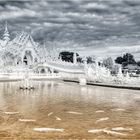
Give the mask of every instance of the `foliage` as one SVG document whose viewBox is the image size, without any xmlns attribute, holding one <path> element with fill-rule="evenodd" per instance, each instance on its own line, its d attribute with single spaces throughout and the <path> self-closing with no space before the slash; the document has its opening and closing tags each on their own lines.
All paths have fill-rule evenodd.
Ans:
<svg viewBox="0 0 140 140">
<path fill-rule="evenodd" d="M 123 63 L 123 58 L 121 57 L 117 57 L 115 60 L 116 63 L 121 64 Z"/>
<path fill-rule="evenodd" d="M 77 60 L 77 62 L 82 63 L 83 63 L 83 59 L 80 57 L 78 57 Z"/>
<path fill-rule="evenodd" d="M 123 64 L 121 65 L 126 66 L 129 64 L 136 64 L 136 62 L 133 55 L 129 53 L 127 53 L 122 56 L 124 57 L 120 57 L 120 56 L 115 59 L 115 62 L 119 64 Z"/>
<path fill-rule="evenodd" d="M 95 62 L 91 56 L 86 57 L 87 60 L 87 64 L 90 64 Z"/>
<path fill-rule="evenodd" d="M 73 58 L 74 52 L 64 51 L 62 52 L 60 52 L 59 57 L 60 58 L 64 61 L 68 62 L 72 62 L 73 64 Z M 77 58 L 79 56 L 78 52 L 77 54 L 76 52 Z"/>
<path fill-rule="evenodd" d="M 103 65 L 108 68 L 112 68 L 113 64 L 113 61 L 111 57 L 108 58 L 104 60 L 103 61 Z"/>
<path fill-rule="evenodd" d="M 62 52 L 60 52 L 59 57 L 60 58 L 64 61 L 68 62 L 72 62 L 73 64 L 73 58 L 74 52 L 64 51 Z M 90 57 L 92 56 L 87 56 L 89 57 L 86 57 L 86 60 L 88 64 L 93 63 L 95 62 L 94 58 Z M 82 63 L 84 62 L 83 58 L 78 55 L 80 54 L 76 53 L 77 57 L 77 62 Z"/>
<path fill-rule="evenodd" d="M 140 66 L 140 61 L 138 61 L 137 64 L 137 66 Z"/>
</svg>

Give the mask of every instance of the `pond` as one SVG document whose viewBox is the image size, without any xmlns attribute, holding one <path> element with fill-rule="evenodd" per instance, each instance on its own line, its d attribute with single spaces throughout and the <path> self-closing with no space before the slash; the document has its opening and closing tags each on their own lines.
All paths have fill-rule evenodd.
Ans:
<svg viewBox="0 0 140 140">
<path fill-rule="evenodd" d="M 0 139 L 63 139 L 112 139 L 136 139 L 140 138 L 140 91 L 121 89 L 109 88 L 105 87 L 89 86 L 81 86 L 75 83 L 66 83 L 55 81 L 35 81 L 35 90 L 20 90 L 17 82 L 1 82 L 0 85 Z"/>
</svg>

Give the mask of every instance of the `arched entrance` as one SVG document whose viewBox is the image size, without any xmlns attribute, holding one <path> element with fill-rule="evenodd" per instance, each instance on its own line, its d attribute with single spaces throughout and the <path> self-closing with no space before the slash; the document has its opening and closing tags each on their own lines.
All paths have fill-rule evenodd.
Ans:
<svg viewBox="0 0 140 140">
<path fill-rule="evenodd" d="M 17 65 L 22 65 L 22 58 L 20 56 L 17 60 L 17 64 L 16 62 Z"/>
<path fill-rule="evenodd" d="M 23 59 L 23 63 L 26 65 L 32 65 L 33 61 L 33 57 L 31 51 L 26 51 L 24 56 Z"/>
</svg>

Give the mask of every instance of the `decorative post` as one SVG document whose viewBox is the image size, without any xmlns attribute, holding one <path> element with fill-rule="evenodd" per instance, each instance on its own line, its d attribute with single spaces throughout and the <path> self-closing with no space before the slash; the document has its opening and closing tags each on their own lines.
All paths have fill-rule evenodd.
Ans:
<svg viewBox="0 0 140 140">
<path fill-rule="evenodd" d="M 96 79 L 99 80 L 99 74 L 101 74 L 100 71 L 99 65 L 97 59 L 95 62 L 95 67 Z"/>
<path fill-rule="evenodd" d="M 77 57 L 75 52 L 74 51 L 73 58 L 73 63 L 76 64 L 77 64 Z"/>
<path fill-rule="evenodd" d="M 83 58 L 84 66 L 85 67 L 87 67 L 87 58 L 85 57 Z"/>
<path fill-rule="evenodd" d="M 86 79 L 88 75 L 88 71 L 87 62 L 87 58 L 85 57 L 83 58 L 84 64 L 84 70 L 85 74 L 80 76 L 79 79 L 79 84 L 82 85 L 82 86 L 87 84 L 87 80 Z"/>
<path fill-rule="evenodd" d="M 118 72 L 117 77 L 120 83 L 122 84 L 124 79 L 122 71 L 122 68 L 120 67 Z"/>
<path fill-rule="evenodd" d="M 120 67 L 118 72 L 117 77 L 122 79 L 123 77 L 122 68 Z"/>
</svg>

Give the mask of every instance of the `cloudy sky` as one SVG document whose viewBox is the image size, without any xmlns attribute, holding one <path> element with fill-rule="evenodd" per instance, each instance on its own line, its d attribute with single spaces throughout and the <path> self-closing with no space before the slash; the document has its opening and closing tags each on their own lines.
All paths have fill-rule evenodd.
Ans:
<svg viewBox="0 0 140 140">
<path fill-rule="evenodd" d="M 69 50 L 73 50 L 77 51 L 80 55 L 93 55 L 97 56 L 101 58 L 110 56 L 115 57 L 118 55 L 122 55 L 126 52 L 132 53 L 138 59 L 140 59 L 140 0 L 19 0 L 15 1 L 11 0 L 0 0 L 0 34 L 2 35 L 4 28 L 5 21 L 7 21 L 9 30 L 12 37 L 11 38 L 19 32 L 24 30 L 32 34 L 35 41 L 39 41 L 41 43 L 46 42 L 46 46 L 47 45 L 58 48 Z"/>
</svg>

